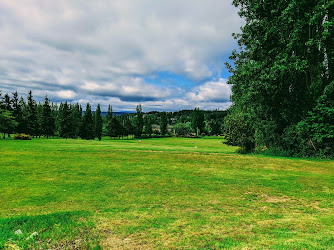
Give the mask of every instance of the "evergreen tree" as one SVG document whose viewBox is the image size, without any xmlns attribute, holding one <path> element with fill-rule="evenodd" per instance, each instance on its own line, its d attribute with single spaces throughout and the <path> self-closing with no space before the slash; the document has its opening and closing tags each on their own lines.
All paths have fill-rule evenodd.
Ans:
<svg viewBox="0 0 334 250">
<path fill-rule="evenodd" d="M 68 105 L 67 101 L 63 104 L 62 110 L 60 124 L 60 136 L 67 139 L 68 138 L 74 138 L 73 129 L 72 122 L 73 124 L 72 116 L 72 112 L 70 106 L 71 105 Z"/>
<path fill-rule="evenodd" d="M 49 138 L 49 136 L 53 136 L 55 132 L 55 119 L 53 115 L 52 114 L 51 105 L 50 107 L 50 102 L 47 96 L 44 98 L 45 101 L 43 105 L 42 118 L 42 131 L 45 137 Z"/>
<path fill-rule="evenodd" d="M 111 137 L 113 133 L 112 128 L 112 123 L 113 115 L 112 106 L 110 105 L 109 104 L 107 113 L 106 118 L 106 134 Z"/>
<path fill-rule="evenodd" d="M 160 125 L 160 133 L 161 135 L 165 135 L 167 132 L 167 125 L 168 121 L 167 120 L 167 116 L 166 112 L 162 112 L 161 114 Z"/>
<path fill-rule="evenodd" d="M 87 103 L 86 110 L 84 113 L 83 117 L 81 133 L 82 133 L 81 136 L 82 139 L 87 139 L 87 140 L 96 138 L 95 137 L 94 128 L 94 123 L 92 114 L 91 109 L 91 107 L 89 103 Z"/>
<path fill-rule="evenodd" d="M 78 137 L 80 133 L 80 129 L 82 120 L 82 110 L 81 106 L 77 103 L 73 108 L 72 113 L 72 124 L 73 138 L 77 138 Z"/>
<path fill-rule="evenodd" d="M 101 113 L 100 104 L 98 104 L 97 107 L 95 114 L 95 134 L 99 141 L 101 141 L 102 135 L 103 123 L 103 119 Z"/>
<path fill-rule="evenodd" d="M 28 101 L 26 111 L 26 121 L 27 133 L 34 137 L 35 136 L 37 135 L 38 129 L 38 120 L 36 107 L 36 103 L 34 99 L 33 98 L 32 93 L 30 90 L 28 97 Z"/>
<path fill-rule="evenodd" d="M 13 115 L 15 119 L 15 120 L 18 124 L 15 130 L 16 130 L 17 133 L 24 133 L 24 128 L 23 130 L 24 122 L 23 111 L 23 107 L 19 99 L 18 100 L 18 95 L 17 90 L 14 94 L 13 92 L 12 106 L 13 110 Z"/>
</svg>

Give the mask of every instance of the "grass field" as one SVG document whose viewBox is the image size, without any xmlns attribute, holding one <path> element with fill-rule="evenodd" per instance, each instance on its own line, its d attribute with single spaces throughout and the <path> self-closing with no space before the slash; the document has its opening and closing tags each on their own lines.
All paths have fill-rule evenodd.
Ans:
<svg viewBox="0 0 334 250">
<path fill-rule="evenodd" d="M 333 211 L 334 161 L 322 161 L 302 159 L 276 158 L 235 154 L 236 148 L 224 145 L 219 138 L 193 139 L 183 138 L 145 139 L 140 143 L 136 140 L 110 140 L 106 138 L 100 142 L 96 141 L 53 139 L 34 139 L 30 141 L 0 140 L 0 248 L 79 248 L 152 249 L 179 248 L 192 249 L 205 248 L 216 249 L 220 248 L 325 249 L 334 248 L 334 216 Z M 19 228 L 23 234 L 14 234 Z"/>
</svg>

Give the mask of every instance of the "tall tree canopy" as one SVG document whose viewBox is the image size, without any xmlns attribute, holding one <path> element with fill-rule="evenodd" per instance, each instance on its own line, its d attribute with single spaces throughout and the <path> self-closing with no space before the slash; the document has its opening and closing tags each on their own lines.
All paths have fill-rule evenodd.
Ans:
<svg viewBox="0 0 334 250">
<path fill-rule="evenodd" d="M 294 126 L 306 116 L 317 104 L 318 98 L 323 95 L 325 88 L 333 81 L 334 71 L 334 0 L 293 0 L 289 1 L 281 0 L 234 0 L 233 4 L 240 9 L 239 15 L 245 19 L 246 23 L 242 29 L 242 33 L 234 35 L 240 47 L 239 51 L 234 50 L 230 59 L 234 60 L 234 66 L 227 65 L 232 75 L 228 82 L 232 87 L 232 99 L 235 111 L 249 114 L 249 119 L 255 130 L 254 136 L 257 144 L 272 146 L 283 145 L 283 139 L 289 127 Z"/>
</svg>

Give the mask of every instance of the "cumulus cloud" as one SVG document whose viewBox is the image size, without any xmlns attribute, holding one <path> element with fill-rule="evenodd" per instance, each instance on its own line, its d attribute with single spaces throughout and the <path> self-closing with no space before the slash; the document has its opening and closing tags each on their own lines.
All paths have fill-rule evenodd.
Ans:
<svg viewBox="0 0 334 250">
<path fill-rule="evenodd" d="M 160 101 L 167 105 L 167 100 L 177 99 L 177 84 L 166 86 L 145 82 L 146 76 L 154 76 L 161 72 L 168 72 L 185 77 L 199 84 L 220 73 L 223 67 L 221 57 L 229 53 L 236 44 L 230 34 L 238 31 L 243 22 L 237 15 L 237 11 L 229 1 L 213 0 L 202 1 L 182 0 L 145 0 L 141 1 L 123 0 L 106 1 L 108 0 L 88 1 L 63 0 L 57 1 L 33 0 L 16 1 L 2 0 L 0 4 L 0 52 L 2 56 L 0 63 L 0 76 L 2 80 L 0 89 L 11 92 L 18 90 L 24 94 L 31 89 L 38 93 L 48 94 L 53 97 L 74 99 L 78 98 L 92 100 L 99 96 L 106 98 L 119 98 L 122 102 L 141 101 L 145 102 Z M 187 96 L 188 100 L 203 101 L 209 98 L 214 102 L 222 97 L 213 98 L 213 94 L 204 95 L 199 88 Z M 214 86 L 206 85 L 207 91 Z"/>
<path fill-rule="evenodd" d="M 222 78 L 218 80 L 220 81 L 213 81 L 205 82 L 204 84 L 197 87 L 193 88 L 191 92 L 187 93 L 187 97 L 191 100 L 195 102 L 227 102 L 230 100 L 231 90 L 231 86 L 227 84 L 227 80 Z"/>
</svg>

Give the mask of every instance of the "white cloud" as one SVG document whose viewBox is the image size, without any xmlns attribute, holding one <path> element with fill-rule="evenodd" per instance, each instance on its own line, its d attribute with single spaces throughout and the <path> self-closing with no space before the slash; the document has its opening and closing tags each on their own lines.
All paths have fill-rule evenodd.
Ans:
<svg viewBox="0 0 334 250">
<path fill-rule="evenodd" d="M 220 81 L 213 81 L 205 82 L 204 84 L 197 87 L 193 88 L 191 92 L 187 93 L 187 97 L 191 100 L 195 102 L 227 102 L 230 100 L 231 90 L 231 86 L 227 84 L 227 80 L 222 78 L 218 80 Z"/>
<path fill-rule="evenodd" d="M 60 97 L 62 99 L 68 100 L 72 100 L 75 96 L 76 98 L 76 93 L 70 90 L 62 90 L 57 92 L 58 97 Z"/>
</svg>

